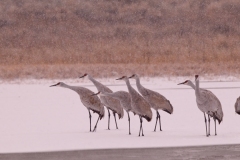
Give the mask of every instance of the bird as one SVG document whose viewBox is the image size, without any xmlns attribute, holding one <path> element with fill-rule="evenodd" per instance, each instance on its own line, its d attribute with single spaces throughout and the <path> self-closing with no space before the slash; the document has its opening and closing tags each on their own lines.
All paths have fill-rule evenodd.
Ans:
<svg viewBox="0 0 240 160">
<path fill-rule="evenodd" d="M 240 115 L 240 97 L 238 97 L 235 104 L 235 112 Z"/>
<path fill-rule="evenodd" d="M 155 110 L 157 115 L 156 120 L 154 131 L 156 131 L 156 128 L 158 120 L 159 120 L 160 131 L 162 131 L 161 124 L 160 115 L 158 111 L 160 109 L 170 114 L 174 113 L 173 112 L 173 107 L 168 99 L 167 99 L 162 95 L 157 92 L 151 90 L 146 88 L 141 85 L 139 76 L 137 74 L 134 74 L 128 78 L 134 78 L 136 81 L 137 88 L 140 93 L 148 102 L 154 110 Z"/>
<path fill-rule="evenodd" d="M 116 115 L 115 114 L 117 113 L 119 117 L 119 119 L 123 118 L 124 114 L 123 108 L 121 106 L 120 102 L 112 97 L 100 96 L 100 99 L 101 101 L 106 107 L 108 111 L 108 130 L 110 130 L 110 110 L 112 111 L 114 116 L 116 127 L 117 130 L 118 128 L 116 119 Z M 95 85 L 98 91 L 105 93 L 113 93 L 113 91 L 106 86 L 96 80 L 91 76 L 89 74 L 85 73 L 84 75 L 79 77 L 79 78 L 83 78 L 83 77 L 87 76 L 90 81 Z"/>
<path fill-rule="evenodd" d="M 177 84 L 179 85 L 184 84 L 192 87 L 195 91 L 196 101 L 198 108 L 202 111 L 204 115 L 206 131 L 206 135 L 207 137 L 210 136 L 210 117 L 213 117 L 215 125 L 215 135 L 217 135 L 216 126 L 216 119 L 219 123 L 220 124 L 222 122 L 223 118 L 223 112 L 221 104 L 218 98 L 210 91 L 205 89 L 199 88 L 199 75 L 195 75 L 195 84 L 197 85 L 194 85 L 192 81 L 188 80 L 187 80 L 184 82 Z M 206 114 L 208 115 L 208 131 L 207 128 L 207 121 L 205 113 Z"/>
<path fill-rule="evenodd" d="M 90 132 L 92 131 L 91 128 L 91 118 L 92 116 L 90 111 L 93 111 L 93 113 L 97 113 L 99 116 L 95 125 L 93 132 L 96 131 L 97 126 L 99 119 L 101 120 L 104 116 L 105 111 L 104 110 L 104 105 L 103 105 L 98 97 L 99 96 L 90 96 L 95 93 L 94 92 L 86 88 L 78 86 L 71 86 L 66 84 L 62 82 L 59 82 L 55 84 L 50 86 L 51 87 L 52 87 L 56 86 L 70 89 L 76 92 L 80 97 L 80 99 L 83 105 L 87 108 L 89 112 L 90 126 Z"/>
<path fill-rule="evenodd" d="M 151 121 L 152 117 L 152 113 L 150 104 L 132 87 L 129 81 L 129 77 L 125 76 L 120 77 L 122 78 L 115 79 L 118 80 L 124 80 L 126 83 L 131 99 L 131 106 L 135 114 L 139 115 L 140 120 L 140 124 L 139 137 L 142 130 L 142 136 L 144 136 L 143 131 L 142 122 L 143 122 L 142 118 L 144 118 L 149 122 Z"/>
<path fill-rule="evenodd" d="M 128 114 L 129 128 L 129 135 L 131 135 L 130 128 L 130 117 L 129 113 L 131 110 L 134 114 L 134 112 L 131 106 L 131 98 L 129 93 L 125 91 L 118 91 L 111 93 L 103 93 L 99 91 L 100 92 L 98 92 L 95 94 L 94 95 L 106 96 L 114 98 L 120 101 L 120 103 L 123 108 L 127 113 Z"/>
</svg>

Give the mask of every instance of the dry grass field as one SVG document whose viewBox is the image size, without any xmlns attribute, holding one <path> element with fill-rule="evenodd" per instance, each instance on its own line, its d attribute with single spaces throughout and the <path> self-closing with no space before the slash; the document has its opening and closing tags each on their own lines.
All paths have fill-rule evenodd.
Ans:
<svg viewBox="0 0 240 160">
<path fill-rule="evenodd" d="M 0 0 L 0 79 L 31 78 L 74 78 L 83 73 L 88 72 L 97 77 L 105 77 L 118 76 L 124 74 L 130 74 L 134 72 L 146 76 L 186 76 L 195 74 L 228 75 L 239 75 L 238 67 L 240 63 L 240 0 L 234 0 L 147 0 L 50 0 Z"/>
</svg>

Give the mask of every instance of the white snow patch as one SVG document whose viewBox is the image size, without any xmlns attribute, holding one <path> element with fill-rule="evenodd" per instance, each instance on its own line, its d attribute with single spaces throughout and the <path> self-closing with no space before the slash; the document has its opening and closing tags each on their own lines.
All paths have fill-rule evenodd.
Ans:
<svg viewBox="0 0 240 160">
<path fill-rule="evenodd" d="M 223 122 L 217 126 L 218 135 L 214 137 L 214 124 L 212 119 L 211 124 L 211 132 L 212 136 L 206 138 L 205 133 L 204 115 L 199 111 L 196 105 L 194 92 L 190 87 L 176 85 L 187 79 L 194 80 L 194 77 L 175 77 L 171 78 L 143 78 L 141 81 L 144 86 L 150 89 L 157 91 L 170 100 L 174 108 L 174 113 L 170 115 L 160 110 L 163 131 L 153 132 L 156 118 L 156 114 L 153 110 L 153 118 L 151 122 L 143 121 L 144 137 L 138 137 L 139 125 L 139 118 L 131 113 L 131 129 L 132 135 L 128 135 L 128 122 L 126 114 L 123 119 L 117 120 L 119 128 L 116 131 L 113 116 L 111 116 L 111 131 L 107 130 L 107 115 L 99 123 L 96 133 L 89 133 L 89 117 L 87 109 L 82 105 L 77 94 L 70 90 L 62 88 L 49 86 L 60 81 L 62 81 L 70 85 L 79 85 L 90 89 L 96 92 L 96 88 L 87 79 L 81 80 L 31 80 L 8 82 L 1 81 L 0 86 L 0 153 L 23 152 L 46 151 L 88 149 L 117 148 L 150 147 L 190 146 L 195 145 L 233 144 L 240 143 L 240 116 L 234 113 L 234 105 L 236 98 L 240 96 L 240 83 L 237 78 L 231 77 L 218 77 L 214 79 L 199 79 L 205 82 L 200 84 L 201 87 L 210 89 L 220 100 L 222 104 L 224 115 Z M 124 82 L 112 79 L 108 80 L 100 79 L 101 82 L 108 85 L 114 91 L 123 90 L 128 91 Z M 94 126 L 97 119 L 97 114 L 93 114 L 92 126 Z M 131 83 L 136 89 L 134 80 L 131 80 Z"/>
</svg>

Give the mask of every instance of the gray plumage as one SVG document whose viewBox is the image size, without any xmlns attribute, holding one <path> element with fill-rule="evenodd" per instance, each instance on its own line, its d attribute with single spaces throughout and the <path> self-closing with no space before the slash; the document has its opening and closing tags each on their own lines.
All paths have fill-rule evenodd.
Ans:
<svg viewBox="0 0 240 160">
<path fill-rule="evenodd" d="M 140 121 L 140 126 L 139 137 L 142 130 L 142 136 L 144 136 L 143 133 L 142 122 L 142 118 L 144 118 L 148 121 L 151 121 L 152 117 L 152 113 L 150 104 L 131 86 L 129 81 L 128 77 L 124 76 L 116 80 L 124 80 L 126 83 L 131 99 L 131 106 L 135 114 L 139 115 Z"/>
<path fill-rule="evenodd" d="M 235 112 L 240 115 L 240 97 L 238 97 L 235 104 Z"/>
<path fill-rule="evenodd" d="M 115 113 L 117 113 L 119 117 L 119 119 L 123 118 L 124 114 L 123 108 L 121 106 L 120 102 L 117 100 L 111 97 L 104 96 L 100 96 L 100 99 L 103 104 L 107 107 L 108 111 L 108 118 L 109 116 L 108 125 L 108 129 L 110 129 L 110 114 L 109 110 L 111 110 L 113 113 L 115 120 L 117 130 L 118 128 L 116 120 Z M 113 91 L 106 86 L 101 83 L 97 81 L 89 75 L 88 74 L 84 74 L 84 75 L 79 78 L 82 78 L 86 76 L 87 76 L 90 81 L 95 85 L 98 91 L 105 93 L 113 93 Z"/>
<path fill-rule="evenodd" d="M 76 92 L 80 97 L 80 99 L 83 105 L 87 108 L 89 112 L 90 124 L 90 133 L 91 131 L 91 115 L 90 110 L 99 115 L 99 117 L 93 131 L 95 131 L 97 126 L 98 120 L 103 118 L 104 116 L 104 106 L 101 102 L 99 98 L 96 96 L 90 96 L 95 93 L 86 88 L 78 86 L 71 86 L 66 84 L 62 82 L 60 82 L 54 85 L 52 85 L 49 87 L 57 86 L 70 89 Z"/>
<path fill-rule="evenodd" d="M 151 90 L 146 88 L 141 85 L 139 76 L 137 74 L 133 74 L 130 78 L 134 78 L 136 81 L 136 85 L 139 92 L 148 102 L 155 111 L 156 109 L 157 119 L 156 117 L 156 122 L 154 131 L 156 131 L 156 127 L 158 119 L 159 119 L 160 131 L 162 131 L 161 126 L 160 115 L 158 111 L 159 109 L 164 111 L 170 114 L 174 113 L 173 112 L 173 108 L 169 100 L 168 100 L 162 95 L 157 92 Z"/>
<path fill-rule="evenodd" d="M 119 100 L 120 103 L 123 108 L 127 113 L 128 114 L 129 128 L 129 135 L 131 134 L 130 129 L 130 117 L 129 113 L 131 110 L 134 114 L 134 112 L 131 106 L 131 97 L 129 93 L 125 91 L 119 91 L 111 93 L 106 93 L 106 92 L 104 93 L 100 92 L 96 93 L 99 94 L 101 96 L 106 96 L 114 98 L 118 100 Z"/>
<path fill-rule="evenodd" d="M 179 84 L 185 84 L 191 86 L 195 91 L 196 98 L 196 102 L 198 107 L 204 114 L 206 130 L 206 136 L 209 136 L 210 134 L 210 117 L 213 117 L 215 124 L 215 135 L 217 135 L 216 130 L 216 120 L 218 120 L 219 124 L 220 124 L 223 119 L 223 113 L 221 104 L 218 98 L 210 91 L 205 89 L 201 89 L 199 86 L 199 77 L 197 74 L 195 77 L 195 82 L 196 86 L 189 80 Z M 207 122 L 206 118 L 205 113 L 208 115 L 208 121 L 209 123 L 207 132 Z"/>
<path fill-rule="evenodd" d="M 108 96 L 113 98 L 119 100 L 120 103 L 123 108 L 126 112 L 130 112 L 132 110 L 131 103 L 131 98 L 129 93 L 125 91 L 118 91 L 116 92 L 110 93 L 106 93 L 100 92 L 100 96 Z"/>
</svg>

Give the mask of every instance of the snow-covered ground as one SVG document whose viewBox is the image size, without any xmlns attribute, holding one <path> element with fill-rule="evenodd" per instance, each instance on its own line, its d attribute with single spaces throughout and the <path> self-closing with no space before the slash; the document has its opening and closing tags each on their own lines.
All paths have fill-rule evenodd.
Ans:
<svg viewBox="0 0 240 160">
<path fill-rule="evenodd" d="M 220 100 L 222 104 L 224 115 L 223 122 L 217 126 L 218 135 L 214 137 L 214 124 L 212 119 L 211 124 L 211 132 L 212 136 L 206 138 L 205 133 L 204 115 L 199 111 L 196 105 L 194 92 L 190 87 L 176 85 L 180 82 L 183 82 L 186 78 L 183 77 L 179 78 L 145 78 L 141 81 L 144 86 L 150 89 L 157 91 L 170 100 L 174 108 L 172 116 L 165 112 L 160 111 L 163 131 L 153 132 L 156 118 L 156 114 L 153 110 L 153 118 L 151 122 L 144 121 L 143 124 L 145 137 L 138 137 L 139 125 L 139 118 L 131 113 L 131 129 L 132 135 L 128 135 L 128 124 L 126 111 L 124 118 L 118 121 L 119 130 L 116 130 L 113 116 L 111 116 L 111 131 L 107 130 L 107 115 L 100 121 L 96 132 L 93 133 L 89 132 L 89 117 L 87 109 L 81 103 L 77 94 L 70 90 L 58 87 L 48 87 L 59 80 L 53 80 L 49 81 L 45 80 L 39 81 L 34 80 L 7 82 L 1 82 L 0 87 L 0 153 L 19 152 L 49 151 L 64 150 L 89 149 L 114 148 L 153 147 L 188 146 L 223 144 L 235 144 L 240 143 L 240 116 L 234 113 L 234 105 L 236 98 L 240 96 L 240 83 L 233 78 L 224 78 L 218 77 L 217 81 L 223 80 L 222 82 L 210 81 L 205 80 L 199 86 L 210 89 Z M 123 81 L 108 80 L 99 80 L 115 91 L 128 89 Z M 96 88 L 86 79 L 84 80 L 61 80 L 70 85 L 79 85 L 90 89 L 96 92 Z M 93 114 L 92 127 L 97 119 L 97 115 Z M 132 79 L 131 82 L 136 89 L 135 83 Z"/>
</svg>

